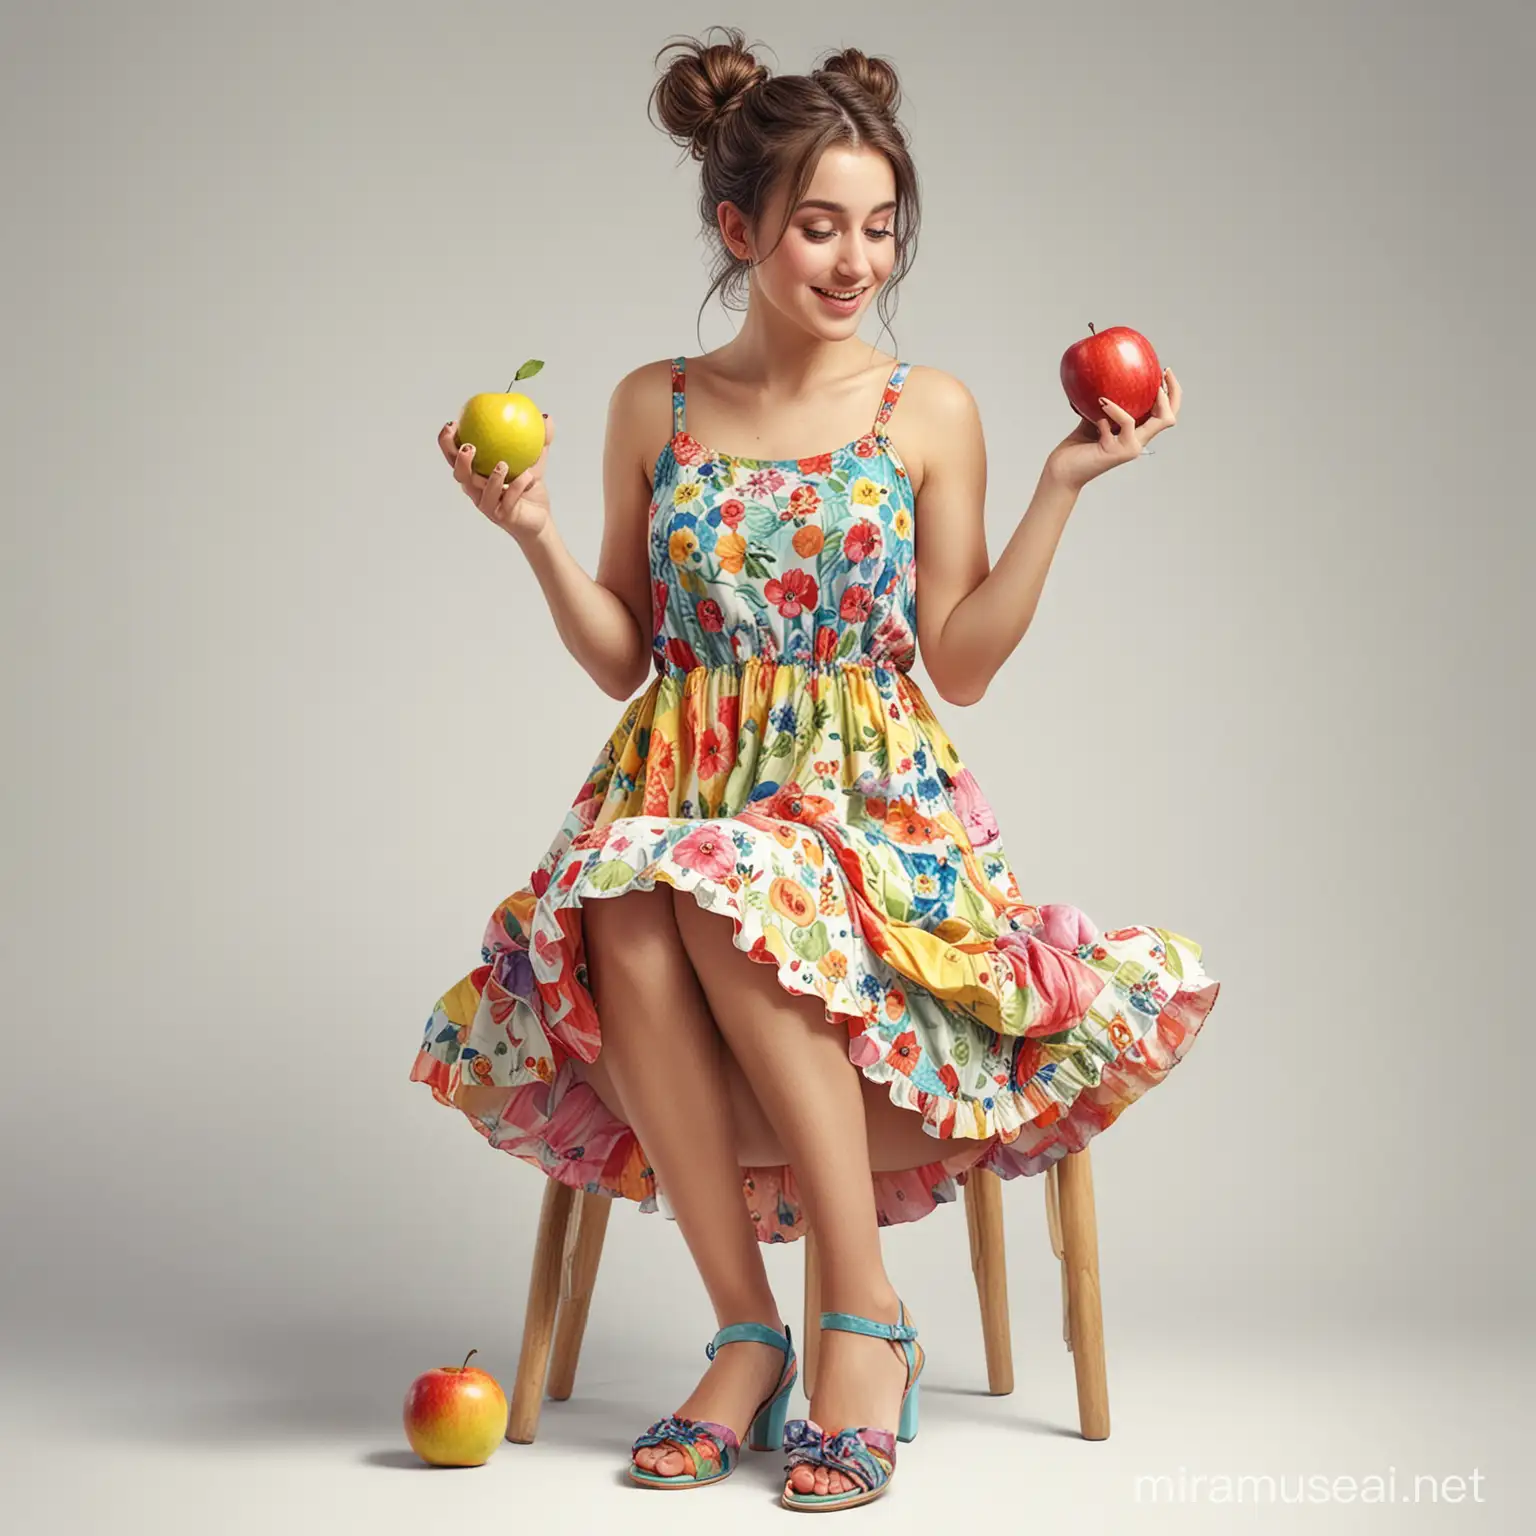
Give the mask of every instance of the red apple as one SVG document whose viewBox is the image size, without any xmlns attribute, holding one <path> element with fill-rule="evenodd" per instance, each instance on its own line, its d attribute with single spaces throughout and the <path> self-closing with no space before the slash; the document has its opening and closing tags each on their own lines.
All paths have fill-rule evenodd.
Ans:
<svg viewBox="0 0 1536 1536">
<path fill-rule="evenodd" d="M 1152 414 L 1162 382 L 1162 369 L 1152 344 L 1138 332 L 1126 326 L 1113 326 L 1100 334 L 1089 324 L 1090 335 L 1068 346 L 1061 359 L 1060 378 L 1071 407 L 1086 420 L 1094 423 L 1108 415 L 1098 402 L 1101 395 L 1131 414 L 1138 427 Z"/>
<path fill-rule="evenodd" d="M 443 1466 L 482 1466 L 505 1437 L 509 1404 L 495 1377 L 467 1363 L 476 1350 L 472 1349 L 461 1367 L 440 1367 L 422 1374 L 412 1383 L 404 1403 L 404 1425 L 411 1448 L 428 1464 Z"/>
</svg>

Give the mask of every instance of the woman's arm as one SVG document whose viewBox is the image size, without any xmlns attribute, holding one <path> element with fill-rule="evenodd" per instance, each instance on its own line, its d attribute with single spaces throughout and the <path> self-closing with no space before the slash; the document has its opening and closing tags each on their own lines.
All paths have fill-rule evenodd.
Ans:
<svg viewBox="0 0 1536 1536">
<path fill-rule="evenodd" d="M 959 706 L 977 702 L 1030 625 L 1058 544 L 1078 494 L 1055 478 L 1048 462 L 1020 524 L 990 571 L 983 521 L 987 473 L 984 439 L 977 405 L 965 385 L 946 373 L 925 370 L 922 417 L 925 447 L 922 486 L 916 503 L 918 636 L 924 666 L 942 697 Z"/>
<path fill-rule="evenodd" d="M 648 414 L 664 423 L 666 400 L 658 402 L 654 363 L 632 371 L 618 382 L 610 399 L 604 444 L 604 529 L 596 579 L 588 576 L 561 540 L 552 519 L 534 535 L 516 536 L 543 592 L 563 644 L 580 665 L 607 694 L 625 700 L 641 685 L 651 665 L 651 605 L 647 543 L 651 490 L 645 474 L 643 445 Z M 669 377 L 661 389 L 670 395 Z"/>
<path fill-rule="evenodd" d="M 1182 391 L 1171 369 L 1166 369 L 1154 409 L 1141 425 L 1115 402 L 1100 399 L 1105 415 L 1092 422 L 1083 420 L 1049 453 L 1026 511 L 995 566 L 989 571 L 983 524 L 987 461 L 977 404 L 963 384 L 943 372 L 925 370 L 923 435 L 935 447 L 925 451 L 918 529 L 918 630 L 923 662 L 943 698 L 961 705 L 977 702 L 1031 624 L 1057 546 L 1083 486 L 1110 469 L 1139 457 L 1150 438 L 1176 424 Z"/>
</svg>

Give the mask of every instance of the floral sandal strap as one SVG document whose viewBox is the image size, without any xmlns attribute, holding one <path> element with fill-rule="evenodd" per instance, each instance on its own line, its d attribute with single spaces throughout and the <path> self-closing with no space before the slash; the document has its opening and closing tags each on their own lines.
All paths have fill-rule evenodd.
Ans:
<svg viewBox="0 0 1536 1536">
<path fill-rule="evenodd" d="M 687 1451 L 693 1463 L 693 1478 L 706 1476 L 706 1463 L 710 1471 L 717 1470 L 723 1475 L 731 1470 L 739 1454 L 740 1447 L 737 1435 L 730 1427 L 713 1421 L 695 1420 L 669 1415 L 659 1420 L 635 1440 L 631 1451 L 665 1443 L 676 1445 Z M 700 1441 L 706 1442 L 701 1449 Z"/>
<path fill-rule="evenodd" d="M 784 1467 L 786 1472 L 799 1465 L 819 1465 L 842 1473 L 872 1492 L 889 1479 L 895 1465 L 895 1437 L 891 1432 L 874 1428 L 847 1428 L 828 1436 L 813 1420 L 795 1419 L 785 1425 L 784 1446 L 790 1457 Z"/>
</svg>

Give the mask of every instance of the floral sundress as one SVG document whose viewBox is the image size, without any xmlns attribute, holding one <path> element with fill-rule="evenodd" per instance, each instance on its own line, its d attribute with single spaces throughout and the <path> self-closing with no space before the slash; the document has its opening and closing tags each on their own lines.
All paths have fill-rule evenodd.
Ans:
<svg viewBox="0 0 1536 1536">
<path fill-rule="evenodd" d="M 820 998 L 826 1018 L 846 1031 L 848 1060 L 934 1136 L 933 1159 L 916 1168 L 872 1174 L 880 1224 L 915 1221 L 951 1199 L 975 1166 L 1008 1178 L 1040 1172 L 1108 1126 L 1185 1054 L 1219 995 L 1196 942 L 1166 928 L 1127 926 L 1102 933 L 1076 906 L 1027 902 L 1009 865 L 994 812 L 910 673 L 916 654 L 914 495 L 887 428 L 910 365 L 895 364 L 871 430 L 836 450 L 793 460 L 752 459 L 707 448 L 686 431 L 686 359 L 672 360 L 674 433 L 655 464 L 648 539 L 655 677 L 625 708 L 537 867 L 489 916 L 478 964 L 433 1005 L 411 1073 L 488 1141 L 577 1189 L 636 1201 L 643 1211 L 673 1213 L 633 1129 L 610 1112 L 580 1071 L 601 1049 L 601 1025 L 587 981 L 581 905 L 666 883 L 731 922 L 733 943 L 750 961 L 771 966 L 788 992 Z M 805 1227 L 792 1168 L 743 1167 L 743 1194 L 760 1242 L 794 1241 Z"/>
</svg>

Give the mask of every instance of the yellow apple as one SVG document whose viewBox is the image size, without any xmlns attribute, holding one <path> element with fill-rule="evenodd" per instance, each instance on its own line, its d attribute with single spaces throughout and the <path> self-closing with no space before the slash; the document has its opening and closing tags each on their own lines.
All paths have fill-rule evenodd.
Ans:
<svg viewBox="0 0 1536 1536">
<path fill-rule="evenodd" d="M 456 447 L 473 444 L 475 452 L 472 468 L 477 475 L 489 476 L 499 461 L 507 464 L 506 480 L 514 479 L 538 460 L 545 447 L 546 436 L 544 420 L 538 407 L 527 395 L 512 391 L 510 385 L 507 393 L 477 393 L 467 401 L 460 414 L 455 437 Z M 512 384 L 541 370 L 543 361 L 529 360 L 516 373 Z"/>
<path fill-rule="evenodd" d="M 404 1427 L 411 1447 L 423 1461 L 436 1466 L 477 1466 L 485 1464 L 505 1436 L 509 1409 L 507 1399 L 494 1376 L 468 1365 L 473 1349 L 460 1367 L 445 1366 L 425 1373 L 414 1381 L 407 1395 L 403 1411 Z"/>
</svg>

